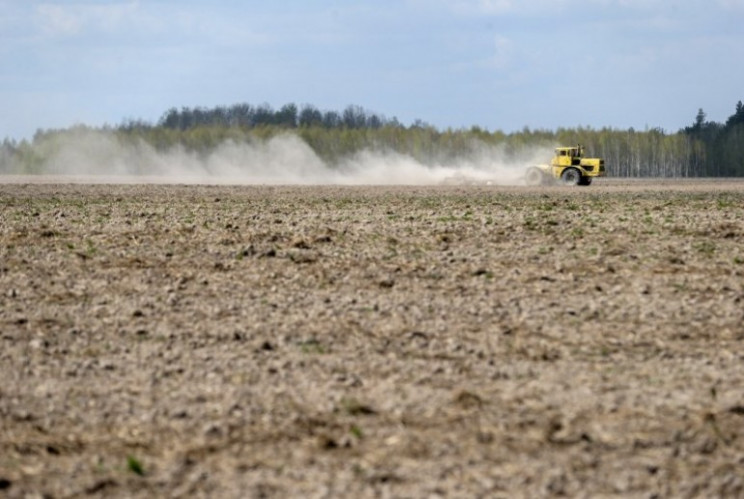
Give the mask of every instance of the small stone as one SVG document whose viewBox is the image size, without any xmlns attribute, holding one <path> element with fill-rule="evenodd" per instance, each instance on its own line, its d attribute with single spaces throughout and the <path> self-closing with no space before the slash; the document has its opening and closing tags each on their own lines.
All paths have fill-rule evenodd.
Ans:
<svg viewBox="0 0 744 499">
<path fill-rule="evenodd" d="M 387 289 L 391 288 L 395 285 L 395 281 L 393 279 L 387 278 L 389 279 L 384 279 L 382 280 L 378 283 L 381 288 L 385 288 Z"/>
<path fill-rule="evenodd" d="M 251 257 L 255 255 L 256 251 L 253 245 L 251 245 L 241 250 L 238 254 L 239 257 Z"/>
<path fill-rule="evenodd" d="M 212 425 L 205 431 L 205 435 L 209 438 L 218 438 L 222 435 L 222 431 L 218 426 L 214 425 Z"/>
</svg>

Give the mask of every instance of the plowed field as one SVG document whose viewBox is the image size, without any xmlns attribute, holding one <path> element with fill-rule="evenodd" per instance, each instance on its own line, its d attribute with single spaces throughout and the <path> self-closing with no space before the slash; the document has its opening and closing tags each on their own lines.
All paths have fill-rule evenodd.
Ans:
<svg viewBox="0 0 744 499">
<path fill-rule="evenodd" d="M 0 183 L 0 494 L 9 497 L 526 497 L 550 496 L 699 497 L 744 496 L 744 182 L 603 182 L 587 188 L 459 187 L 296 187 Z"/>
</svg>

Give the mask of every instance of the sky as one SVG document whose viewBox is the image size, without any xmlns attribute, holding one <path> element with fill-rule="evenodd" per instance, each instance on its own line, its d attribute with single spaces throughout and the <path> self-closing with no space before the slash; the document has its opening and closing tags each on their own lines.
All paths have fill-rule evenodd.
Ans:
<svg viewBox="0 0 744 499">
<path fill-rule="evenodd" d="M 408 125 L 418 119 L 441 129 L 477 126 L 488 130 L 555 129 L 562 127 L 660 128 L 672 133 L 692 123 L 700 107 L 711 121 L 726 121 L 744 95 L 744 0 L 311 0 L 257 1 L 137 0 L 68 1 L 0 0 L 0 138 L 29 139 L 36 130 L 82 125 L 116 125 L 132 118 L 155 122 L 171 107 L 208 107 L 245 103 L 278 107 L 290 102 L 338 112 L 353 104 Z"/>
</svg>

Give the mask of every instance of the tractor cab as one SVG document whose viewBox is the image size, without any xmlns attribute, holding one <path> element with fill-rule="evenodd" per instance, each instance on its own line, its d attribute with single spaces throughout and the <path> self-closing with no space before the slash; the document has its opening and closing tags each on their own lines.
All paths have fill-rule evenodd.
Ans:
<svg viewBox="0 0 744 499">
<path fill-rule="evenodd" d="M 580 145 L 576 146 L 570 147 L 560 147 L 555 149 L 555 155 L 552 160 L 552 165 L 557 167 L 576 166 L 580 165 L 584 152 L 584 147 Z"/>
</svg>

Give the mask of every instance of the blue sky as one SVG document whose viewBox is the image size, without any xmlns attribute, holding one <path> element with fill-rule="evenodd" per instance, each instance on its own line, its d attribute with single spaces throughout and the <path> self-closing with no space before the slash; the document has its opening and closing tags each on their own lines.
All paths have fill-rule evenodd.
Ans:
<svg viewBox="0 0 744 499">
<path fill-rule="evenodd" d="M 409 124 L 417 118 L 441 128 L 478 126 L 491 130 L 516 131 L 524 127 L 549 129 L 578 126 L 629 128 L 661 127 L 671 132 L 692 123 L 699 107 L 714 121 L 724 121 L 744 95 L 744 0 L 375 0 L 202 1 L 192 0 L 17 1 L 0 0 L 0 137 L 29 138 L 37 128 L 67 127 L 76 123 L 117 125 L 127 118 L 155 121 L 170 107 L 268 103 L 276 109 L 286 103 L 311 104 L 323 110 L 341 110 L 351 103 Z"/>
</svg>

